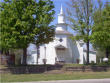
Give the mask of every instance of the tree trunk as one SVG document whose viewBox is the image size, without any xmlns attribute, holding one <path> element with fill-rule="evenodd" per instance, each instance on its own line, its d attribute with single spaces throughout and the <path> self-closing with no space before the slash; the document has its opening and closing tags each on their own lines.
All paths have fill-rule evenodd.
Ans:
<svg viewBox="0 0 110 83">
<path fill-rule="evenodd" d="M 23 51 L 23 63 L 21 64 L 26 65 L 27 65 L 26 58 L 27 60 L 27 48 L 24 48 Z"/>
<path fill-rule="evenodd" d="M 38 61 L 40 53 L 39 48 L 39 44 L 37 47 L 37 64 L 38 66 Z"/>
<path fill-rule="evenodd" d="M 88 0 L 86 0 L 87 12 L 87 64 L 89 64 L 89 7 Z"/>
<path fill-rule="evenodd" d="M 9 56 L 9 51 L 5 51 L 5 55 L 8 56 Z"/>
<path fill-rule="evenodd" d="M 107 46 L 106 51 L 106 58 L 110 57 L 109 56 L 109 48 Z"/>
<path fill-rule="evenodd" d="M 86 44 L 87 48 L 87 64 L 89 64 L 89 39 L 87 43 L 86 42 L 87 46 Z"/>
<path fill-rule="evenodd" d="M 0 53 L 3 54 L 3 49 L 2 50 L 1 48 Z"/>
</svg>

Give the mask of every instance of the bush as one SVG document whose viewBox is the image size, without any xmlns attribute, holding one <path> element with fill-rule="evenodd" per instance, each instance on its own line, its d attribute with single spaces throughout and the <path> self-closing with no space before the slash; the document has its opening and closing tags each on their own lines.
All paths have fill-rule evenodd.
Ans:
<svg viewBox="0 0 110 83">
<path fill-rule="evenodd" d="M 93 61 L 91 61 L 90 65 L 92 65 L 92 66 L 97 64 Z"/>
<path fill-rule="evenodd" d="M 110 66 L 110 55 L 108 58 L 108 63 Z"/>
<path fill-rule="evenodd" d="M 110 66 L 110 55 L 107 62 L 103 62 L 96 64 L 99 66 Z"/>
</svg>

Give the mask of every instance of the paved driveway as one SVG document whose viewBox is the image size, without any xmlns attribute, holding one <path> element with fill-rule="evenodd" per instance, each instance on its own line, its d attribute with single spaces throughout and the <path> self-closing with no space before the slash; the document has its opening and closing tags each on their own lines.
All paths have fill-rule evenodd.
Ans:
<svg viewBox="0 0 110 83">
<path fill-rule="evenodd" d="M 65 80 L 53 81 L 44 81 L 32 82 L 15 82 L 18 83 L 110 83 L 110 79 L 88 79 L 86 80 Z"/>
</svg>

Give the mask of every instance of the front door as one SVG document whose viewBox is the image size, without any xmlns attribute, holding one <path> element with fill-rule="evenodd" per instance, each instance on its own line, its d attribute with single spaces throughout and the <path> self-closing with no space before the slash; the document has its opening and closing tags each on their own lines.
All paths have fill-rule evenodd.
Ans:
<svg viewBox="0 0 110 83">
<path fill-rule="evenodd" d="M 57 62 L 65 62 L 65 50 L 59 49 L 57 49 Z"/>
</svg>

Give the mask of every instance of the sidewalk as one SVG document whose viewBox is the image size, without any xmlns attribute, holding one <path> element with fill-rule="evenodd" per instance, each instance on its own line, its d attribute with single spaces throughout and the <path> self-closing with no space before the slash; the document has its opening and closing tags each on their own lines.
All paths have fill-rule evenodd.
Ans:
<svg viewBox="0 0 110 83">
<path fill-rule="evenodd" d="M 78 80 L 63 80 L 49 81 L 44 81 L 30 82 L 12 82 L 15 83 L 110 83 L 110 78 L 106 79 L 92 79 Z"/>
</svg>

